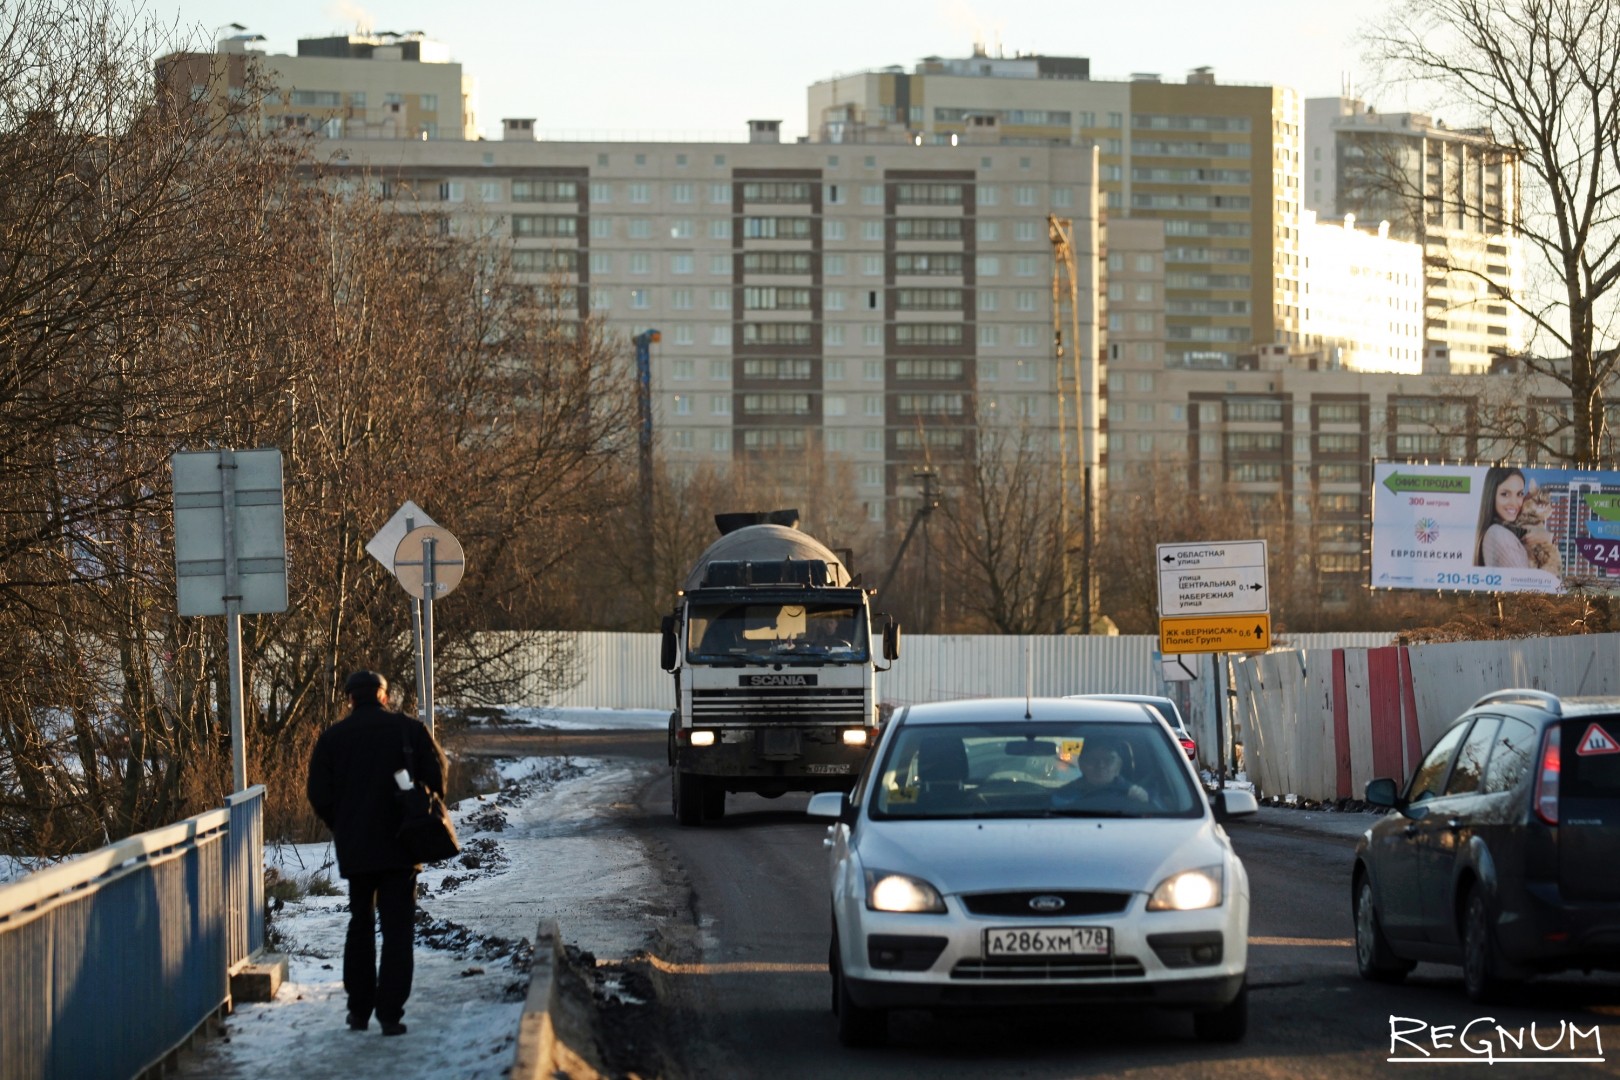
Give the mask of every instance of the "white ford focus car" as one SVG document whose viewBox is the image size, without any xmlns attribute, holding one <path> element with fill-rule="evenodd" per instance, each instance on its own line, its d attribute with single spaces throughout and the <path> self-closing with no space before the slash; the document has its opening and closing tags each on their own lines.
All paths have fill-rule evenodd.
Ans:
<svg viewBox="0 0 1620 1080">
<path fill-rule="evenodd" d="M 1180 747 L 1160 717 L 1139 703 L 1022 698 L 962 701 L 905 707 L 895 712 L 851 793 L 816 794 L 807 812 L 836 820 L 829 830 L 833 927 L 830 961 L 839 1037 L 848 1046 L 882 1042 L 890 1009 L 936 1010 L 1047 1006 L 1093 1001 L 1191 1010 L 1199 1038 L 1236 1042 L 1246 1033 L 1249 900 L 1246 872 Z M 1216 803 L 1225 817 L 1256 812 L 1248 792 L 1223 792 Z"/>
</svg>

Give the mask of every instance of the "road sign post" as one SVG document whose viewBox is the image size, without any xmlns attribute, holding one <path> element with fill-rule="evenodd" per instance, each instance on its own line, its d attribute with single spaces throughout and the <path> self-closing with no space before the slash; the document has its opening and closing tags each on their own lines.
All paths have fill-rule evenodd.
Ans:
<svg viewBox="0 0 1620 1080">
<path fill-rule="evenodd" d="M 437 524 L 411 500 L 407 500 L 366 545 L 366 551 L 392 574 L 394 570 L 393 560 L 400 541 L 405 535 L 419 527 Z M 416 695 L 421 699 L 426 676 L 422 628 L 422 600 L 414 595 L 411 601 L 411 637 L 415 674 Z"/>
<path fill-rule="evenodd" d="M 419 688 L 423 718 L 431 731 L 434 727 L 433 615 L 433 601 L 452 592 L 462 579 L 465 565 L 464 553 L 458 540 L 448 530 L 432 525 L 415 528 L 400 540 L 393 557 L 392 567 L 397 578 L 405 589 L 421 602 L 421 682 Z"/>
<path fill-rule="evenodd" d="M 225 615 L 234 791 L 246 790 L 245 745 L 245 713 L 242 684 L 241 614 L 284 612 L 287 604 L 284 504 L 280 450 L 274 449 L 175 452 L 170 459 L 173 480 L 177 610 L 180 616 Z"/>
<path fill-rule="evenodd" d="M 1266 540 L 1157 544 L 1156 553 L 1159 581 L 1160 651 L 1166 656 L 1205 653 L 1213 653 L 1217 692 L 1216 709 L 1220 710 L 1220 689 L 1226 652 L 1267 651 L 1271 645 Z M 1224 787 L 1226 778 L 1225 724 L 1218 714 L 1216 723 L 1220 786 Z"/>
</svg>

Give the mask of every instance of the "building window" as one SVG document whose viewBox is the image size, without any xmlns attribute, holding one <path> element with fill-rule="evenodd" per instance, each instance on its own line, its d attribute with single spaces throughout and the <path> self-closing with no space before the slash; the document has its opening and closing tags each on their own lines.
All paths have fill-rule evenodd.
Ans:
<svg viewBox="0 0 1620 1080">
<path fill-rule="evenodd" d="M 578 217 L 571 215 L 514 215 L 512 221 L 514 238 L 570 238 L 576 235 Z"/>
<path fill-rule="evenodd" d="M 578 184 L 570 180 L 528 180 L 516 179 L 511 182 L 511 200 L 518 202 L 576 203 L 578 199 Z"/>
<path fill-rule="evenodd" d="M 1265 399 L 1255 399 L 1233 398 L 1224 402 L 1226 422 L 1257 422 L 1280 423 L 1283 418 L 1283 406 L 1280 401 Z"/>
<path fill-rule="evenodd" d="M 896 239 L 902 241 L 960 241 L 962 237 L 962 218 L 901 218 L 895 220 L 895 231 Z"/>
<path fill-rule="evenodd" d="M 643 183 L 630 183 L 628 187 L 628 200 L 633 204 L 646 204 L 651 202 L 650 185 Z"/>
<path fill-rule="evenodd" d="M 742 323 L 741 328 L 741 340 L 746 345 L 773 345 L 806 346 L 813 344 L 814 338 L 814 325 L 807 323 Z"/>
<path fill-rule="evenodd" d="M 896 275 L 939 275 L 960 276 L 962 272 L 962 255 L 955 253 L 897 253 L 895 257 Z"/>
<path fill-rule="evenodd" d="M 742 195 L 744 203 L 807 203 L 811 201 L 811 184 L 803 181 L 747 181 L 742 184 Z"/>
<path fill-rule="evenodd" d="M 670 263 L 671 273 L 677 275 L 689 275 L 693 273 L 693 256 L 689 254 L 676 254 L 671 256 Z"/>
</svg>

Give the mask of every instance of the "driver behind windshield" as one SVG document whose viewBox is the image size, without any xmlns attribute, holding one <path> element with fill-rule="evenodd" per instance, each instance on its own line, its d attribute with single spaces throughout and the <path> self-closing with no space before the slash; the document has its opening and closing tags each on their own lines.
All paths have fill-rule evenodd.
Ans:
<svg viewBox="0 0 1620 1080">
<path fill-rule="evenodd" d="M 1082 775 L 1052 793 L 1052 806 L 1056 809 L 1092 807 L 1099 808 L 1127 808 L 1127 803 L 1148 804 L 1151 800 L 1146 789 L 1127 780 L 1121 773 L 1127 750 L 1118 740 L 1102 736 L 1093 736 L 1085 740 L 1077 762 Z"/>
</svg>

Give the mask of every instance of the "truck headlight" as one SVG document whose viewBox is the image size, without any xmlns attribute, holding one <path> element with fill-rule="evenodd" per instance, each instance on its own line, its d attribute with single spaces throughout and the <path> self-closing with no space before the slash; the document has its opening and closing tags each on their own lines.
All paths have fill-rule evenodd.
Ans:
<svg viewBox="0 0 1620 1080">
<path fill-rule="evenodd" d="M 867 745 L 867 731 L 863 728 L 843 729 L 842 734 L 842 741 L 844 745 L 856 747 Z"/>
<path fill-rule="evenodd" d="M 690 736 L 690 744 L 695 747 L 705 747 L 712 746 L 716 740 L 715 732 L 708 730 L 693 730 Z"/>
<path fill-rule="evenodd" d="M 864 874 L 866 886 L 866 905 L 870 910 L 905 913 L 945 913 L 946 909 L 939 892 L 927 881 L 907 875 L 880 870 L 866 870 Z"/>
<path fill-rule="evenodd" d="M 1223 866 L 1216 865 L 1184 871 L 1174 875 L 1161 882 L 1153 891 L 1147 904 L 1147 910 L 1173 910 L 1180 911 L 1206 909 L 1219 906 L 1223 901 Z"/>
</svg>

